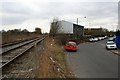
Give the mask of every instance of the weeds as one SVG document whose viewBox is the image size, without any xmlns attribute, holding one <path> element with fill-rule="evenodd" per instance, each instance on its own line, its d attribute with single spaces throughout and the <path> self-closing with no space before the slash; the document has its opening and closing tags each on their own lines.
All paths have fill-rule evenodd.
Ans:
<svg viewBox="0 0 120 80">
<path fill-rule="evenodd" d="M 44 50 L 40 59 L 40 63 L 43 63 L 41 64 L 40 64 L 39 73 L 38 77 L 41 78 L 67 78 L 72 77 L 72 74 L 71 74 L 69 69 L 67 65 L 66 59 L 66 55 L 64 53 L 64 48 L 63 50 L 62 46 L 59 45 L 55 42 L 57 41 L 52 38 L 47 38 L 45 44 L 45 50 Z"/>
</svg>

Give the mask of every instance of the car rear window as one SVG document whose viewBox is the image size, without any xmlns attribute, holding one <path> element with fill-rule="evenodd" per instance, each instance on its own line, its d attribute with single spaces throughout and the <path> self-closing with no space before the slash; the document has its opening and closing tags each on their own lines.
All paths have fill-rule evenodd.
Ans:
<svg viewBox="0 0 120 80">
<path fill-rule="evenodd" d="M 71 43 L 67 43 L 68 46 L 76 46 L 76 44 Z"/>
<path fill-rule="evenodd" d="M 116 43 L 107 43 L 107 45 L 111 45 Z"/>
<path fill-rule="evenodd" d="M 109 41 L 113 41 L 112 38 L 111 40 L 107 40 Z"/>
</svg>

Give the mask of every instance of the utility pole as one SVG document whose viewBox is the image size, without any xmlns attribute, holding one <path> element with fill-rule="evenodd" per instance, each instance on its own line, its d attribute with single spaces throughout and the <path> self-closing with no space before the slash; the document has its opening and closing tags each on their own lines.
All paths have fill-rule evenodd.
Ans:
<svg viewBox="0 0 120 80">
<path fill-rule="evenodd" d="M 87 18 L 85 17 L 78 17 L 77 20 L 77 25 L 79 21 L 79 18 Z"/>
<path fill-rule="evenodd" d="M 78 17 L 77 19 L 77 25 L 78 23 Z"/>
</svg>

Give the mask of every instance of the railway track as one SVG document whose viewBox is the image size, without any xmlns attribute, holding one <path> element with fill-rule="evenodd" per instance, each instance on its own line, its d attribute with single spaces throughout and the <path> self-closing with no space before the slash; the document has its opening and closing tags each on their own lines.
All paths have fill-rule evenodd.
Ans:
<svg viewBox="0 0 120 80">
<path fill-rule="evenodd" d="M 1 45 L 4 47 L 0 47 L 1 50 L 2 48 L 2 52 L 0 54 L 6 53 L 7 52 L 13 49 L 18 48 L 22 46 L 30 43 L 40 38 L 36 38 L 34 39 L 33 39 L 25 41 L 21 41 L 16 43 L 17 42 L 13 43 L 9 43 L 4 45 Z"/>
<path fill-rule="evenodd" d="M 23 42 L 9 46 L 3 47 L 3 49 L 1 48 L 3 50 L 0 56 L 2 56 L 2 60 L 1 58 L 0 63 L 1 64 L 3 65 L 0 65 L 0 68 L 2 68 L 10 63 L 23 54 L 33 47 L 38 43 L 45 39 L 45 37 L 41 39 L 38 38 L 31 40 Z"/>
<path fill-rule="evenodd" d="M 34 38 L 28 39 L 15 41 L 13 42 L 5 43 L 0 45 L 0 49 L 2 46 L 2 48 L 8 46 L 14 45 L 19 43 L 31 40 L 39 38 L 40 37 L 38 37 Z"/>
</svg>

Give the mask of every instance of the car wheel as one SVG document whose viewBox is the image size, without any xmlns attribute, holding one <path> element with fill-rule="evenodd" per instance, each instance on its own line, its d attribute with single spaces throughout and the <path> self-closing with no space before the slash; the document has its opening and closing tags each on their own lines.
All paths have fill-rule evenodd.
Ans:
<svg viewBox="0 0 120 80">
<path fill-rule="evenodd" d="M 107 46 L 106 49 L 108 50 Z"/>
<path fill-rule="evenodd" d="M 77 52 L 77 50 L 74 51 Z"/>
</svg>

